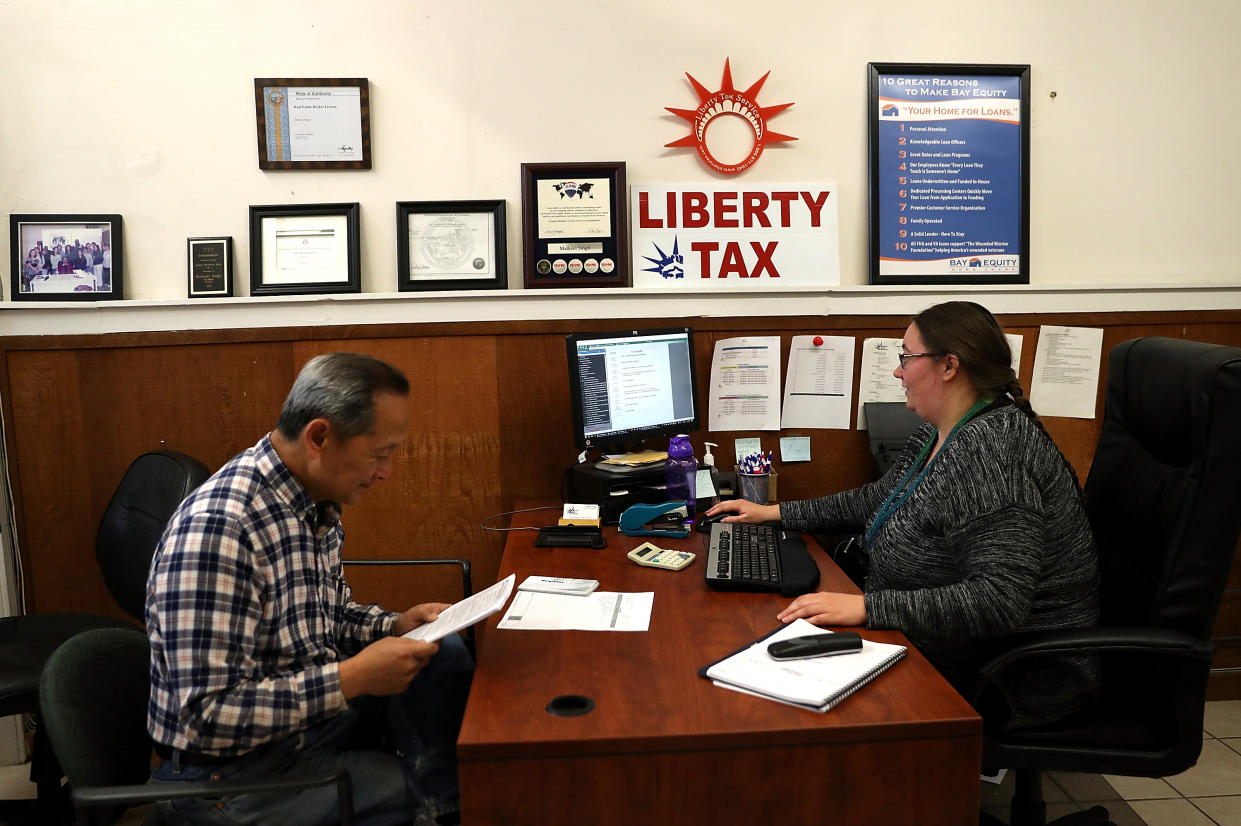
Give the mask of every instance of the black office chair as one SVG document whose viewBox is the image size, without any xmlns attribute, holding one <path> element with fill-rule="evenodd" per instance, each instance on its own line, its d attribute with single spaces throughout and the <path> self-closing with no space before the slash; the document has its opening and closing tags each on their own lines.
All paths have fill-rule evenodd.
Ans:
<svg viewBox="0 0 1241 826">
<path fill-rule="evenodd" d="M 172 451 L 157 451 L 141 455 L 129 466 L 102 518 L 96 540 L 96 555 L 109 591 L 124 610 L 141 622 L 147 568 L 164 525 L 182 499 L 210 475 L 204 465 L 191 457 Z M 133 627 L 124 620 L 95 615 L 67 613 L 0 618 L 0 716 L 40 713 L 39 680 L 49 656 L 65 641 L 87 629 Z M 3 820 L 52 823 L 57 816 L 62 771 L 37 719 L 29 778 L 36 784 L 38 797 L 34 804 L 24 801 L 8 801 L 0 810 Z"/>
<path fill-rule="evenodd" d="M 1044 823 L 1046 810 L 1040 791 L 1040 771 L 1053 770 L 1151 777 L 1171 776 L 1193 766 L 1200 754 L 1206 685 L 1214 648 L 1209 639 L 1241 531 L 1241 349 L 1159 337 L 1148 337 L 1119 344 L 1110 355 L 1104 422 L 1085 489 L 1086 507 L 1100 552 L 1100 626 L 1096 629 L 1040 635 L 1010 649 L 983 667 L 983 680 L 991 680 L 1007 665 L 1022 658 L 1088 652 L 1097 655 L 1102 677 L 1101 690 L 1084 712 L 1057 725 L 1021 731 L 989 731 L 984 735 L 983 766 L 1015 768 L 1016 789 L 1011 806 L 1012 826 Z M 1061 818 L 1057 823 L 1107 823 L 1107 810 L 1098 807 Z"/>
<path fill-rule="evenodd" d="M 336 785 L 340 824 L 353 824 L 351 778 L 345 769 L 262 781 L 210 781 L 163 784 L 148 783 L 153 744 L 145 726 L 150 689 L 149 673 L 150 653 L 146 633 L 132 628 L 85 631 L 60 646 L 48 661 L 39 684 L 44 703 L 43 722 L 69 782 L 79 824 L 113 824 L 129 806 L 183 798 L 221 796 L 244 793 L 286 791 L 319 786 Z"/>
</svg>

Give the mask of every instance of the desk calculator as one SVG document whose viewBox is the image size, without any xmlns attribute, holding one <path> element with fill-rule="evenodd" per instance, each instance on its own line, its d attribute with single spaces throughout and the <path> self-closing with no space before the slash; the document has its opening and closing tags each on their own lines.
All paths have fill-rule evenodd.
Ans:
<svg viewBox="0 0 1241 826">
<path fill-rule="evenodd" d="M 688 566 L 695 558 L 695 554 L 690 552 L 675 550 L 661 549 L 649 542 L 645 542 L 640 546 L 629 552 L 628 557 L 638 565 L 673 570 L 680 570 Z"/>
</svg>

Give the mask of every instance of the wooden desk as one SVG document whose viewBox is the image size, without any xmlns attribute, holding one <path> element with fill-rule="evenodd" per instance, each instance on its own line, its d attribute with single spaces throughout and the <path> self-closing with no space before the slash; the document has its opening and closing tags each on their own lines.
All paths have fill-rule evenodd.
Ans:
<svg viewBox="0 0 1241 826">
<path fill-rule="evenodd" d="M 603 550 L 534 548 L 534 531 L 510 532 L 499 576 L 535 574 L 599 579 L 603 591 L 656 592 L 649 633 L 497 630 L 498 614 L 489 619 L 458 745 L 463 824 L 556 824 L 782 824 L 964 824 L 978 822 L 981 719 L 916 650 L 835 709 L 823 715 L 719 688 L 697 675 L 697 669 L 777 627 L 776 613 L 788 600 L 776 595 L 716 592 L 705 587 L 703 534 L 692 533 L 686 540 L 656 540 L 661 547 L 681 546 L 700 555 L 689 568 L 676 572 L 637 567 L 624 555 L 643 541 L 605 528 L 609 546 Z M 581 717 L 556 717 L 544 710 L 553 698 L 571 693 L 592 698 L 597 707 Z M 811 549 L 823 572 L 822 589 L 858 592 L 817 546 Z M 550 511 L 519 514 L 513 525 L 548 524 Z M 899 632 L 862 631 L 869 640 L 908 643 Z"/>
</svg>

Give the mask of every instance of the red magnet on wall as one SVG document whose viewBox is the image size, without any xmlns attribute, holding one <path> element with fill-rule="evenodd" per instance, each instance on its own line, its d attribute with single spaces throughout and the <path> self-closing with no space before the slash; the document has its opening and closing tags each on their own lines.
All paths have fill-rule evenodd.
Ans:
<svg viewBox="0 0 1241 826">
<path fill-rule="evenodd" d="M 824 339 L 820 336 L 816 335 L 813 339 L 814 346 L 822 346 Z"/>
</svg>

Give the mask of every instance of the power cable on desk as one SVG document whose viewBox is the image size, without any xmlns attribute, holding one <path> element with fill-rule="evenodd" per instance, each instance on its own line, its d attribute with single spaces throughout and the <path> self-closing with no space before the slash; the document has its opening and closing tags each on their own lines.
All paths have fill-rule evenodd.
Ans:
<svg viewBox="0 0 1241 826">
<path fill-rule="evenodd" d="M 532 526 L 514 527 L 493 527 L 485 524 L 495 518 L 528 512 L 543 510 L 561 510 L 563 506 L 557 505 L 552 506 L 539 506 L 494 514 L 485 518 L 480 524 L 481 529 L 502 532 L 506 532 L 520 530 L 532 530 L 537 531 L 541 528 Z"/>
</svg>

